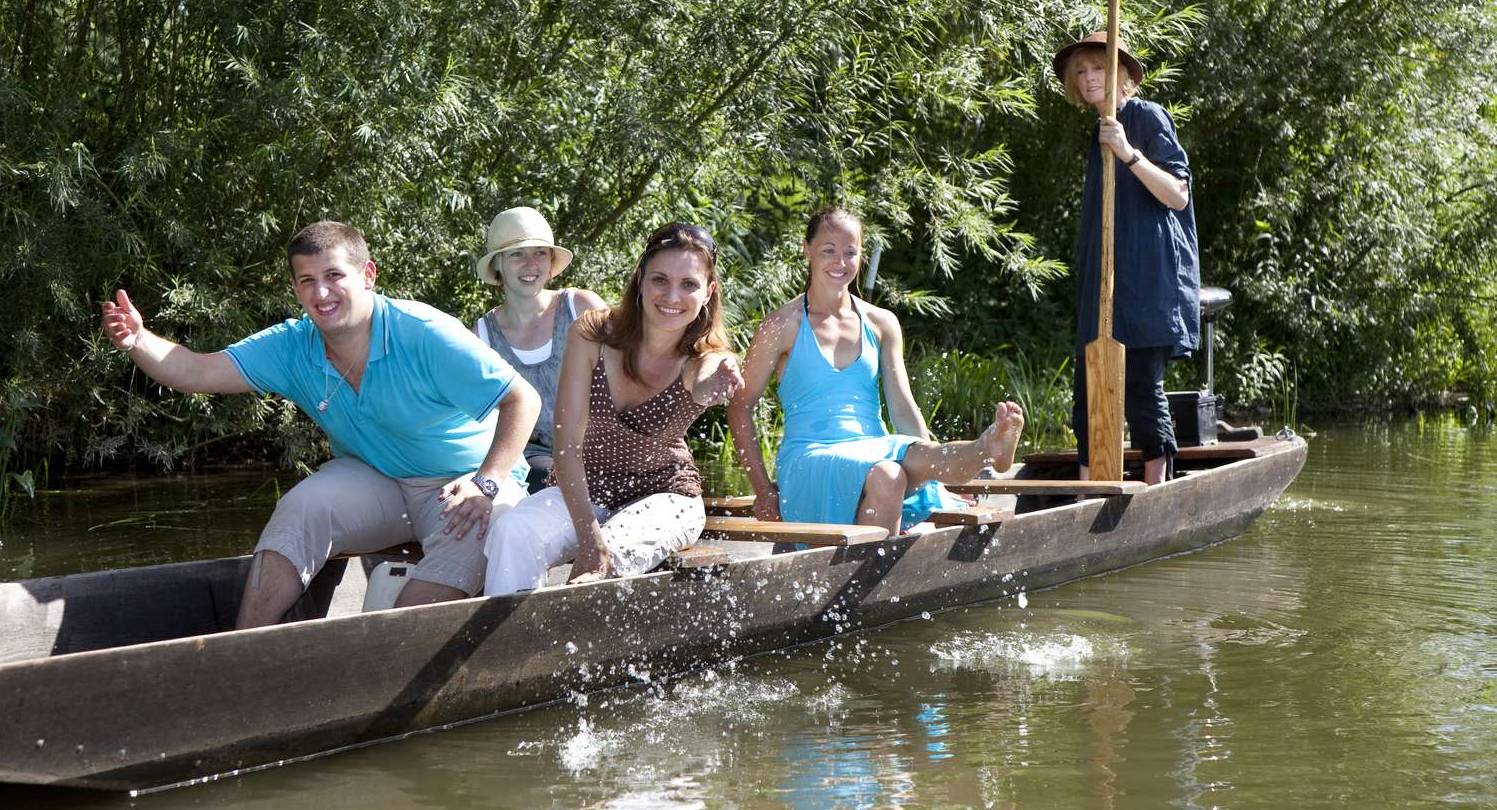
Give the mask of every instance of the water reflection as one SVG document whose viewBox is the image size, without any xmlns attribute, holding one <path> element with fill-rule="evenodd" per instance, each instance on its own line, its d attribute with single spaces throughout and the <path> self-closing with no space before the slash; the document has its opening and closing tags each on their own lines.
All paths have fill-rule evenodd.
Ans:
<svg viewBox="0 0 1497 810">
<path fill-rule="evenodd" d="M 98 475 L 69 479 L 54 490 L 39 492 L 34 502 L 20 505 L 12 521 L 0 526 L 0 580 L 13 580 L 97 570 L 246 554 L 251 552 L 280 492 L 292 485 L 295 477 L 265 469 L 242 469 L 190 475 Z"/>
</svg>

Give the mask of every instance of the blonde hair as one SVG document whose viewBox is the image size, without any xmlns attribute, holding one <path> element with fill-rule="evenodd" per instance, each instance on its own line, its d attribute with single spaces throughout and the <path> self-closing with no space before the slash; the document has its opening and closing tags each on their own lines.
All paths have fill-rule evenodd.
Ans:
<svg viewBox="0 0 1497 810">
<path fill-rule="evenodd" d="M 1066 60 L 1061 78 L 1065 91 L 1065 98 L 1079 108 L 1086 109 L 1092 105 L 1087 104 L 1075 74 L 1072 70 L 1072 65 L 1079 57 L 1088 56 L 1105 64 L 1106 55 L 1105 46 L 1078 47 Z M 1138 86 L 1125 66 L 1120 63 L 1117 71 L 1119 101 L 1128 100 L 1137 92 Z"/>
</svg>

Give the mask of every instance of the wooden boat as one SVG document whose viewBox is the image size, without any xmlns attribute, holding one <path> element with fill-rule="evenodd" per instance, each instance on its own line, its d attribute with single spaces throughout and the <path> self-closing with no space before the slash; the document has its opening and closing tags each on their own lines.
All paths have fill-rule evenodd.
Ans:
<svg viewBox="0 0 1497 810">
<path fill-rule="evenodd" d="M 1032 457 L 1015 468 L 1020 480 L 1033 482 L 1001 522 L 947 526 L 925 533 L 770 556 L 758 545 L 727 542 L 731 563 L 494 598 L 478 598 L 415 608 L 360 613 L 369 561 L 333 562 L 292 612 L 303 621 L 230 633 L 248 557 L 184 563 L 0 583 L 0 782 L 134 790 L 186 784 L 559 700 L 573 693 L 652 679 L 724 659 L 772 650 L 978 601 L 1004 598 L 1217 543 L 1241 532 L 1282 493 L 1304 464 L 1307 445 L 1292 435 L 1184 449 L 1176 461 L 1186 475 L 1155 487 L 1117 489 L 1120 494 L 1078 502 L 1073 495 L 1032 494 L 1067 489 L 1041 480 L 1075 478 L 1074 456 Z"/>
</svg>

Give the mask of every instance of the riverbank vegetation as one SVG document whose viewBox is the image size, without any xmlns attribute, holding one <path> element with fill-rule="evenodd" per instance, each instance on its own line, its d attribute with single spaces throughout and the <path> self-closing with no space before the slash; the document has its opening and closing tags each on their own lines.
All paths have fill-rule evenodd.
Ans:
<svg viewBox="0 0 1497 810">
<path fill-rule="evenodd" d="M 179 3 L 12 3 L 0 14 L 0 305 L 4 475 L 22 470 L 265 459 L 295 466 L 326 453 L 312 426 L 281 400 L 163 394 L 97 333 L 98 302 L 125 286 L 159 332 L 199 349 L 215 349 L 296 312 L 281 254 L 290 233 L 317 217 L 347 219 L 370 235 L 385 293 L 424 300 L 470 320 L 494 302 L 469 273 L 488 217 L 513 204 L 539 207 L 579 258 L 564 281 L 615 294 L 642 234 L 667 217 L 706 223 L 722 242 L 729 316 L 741 340 L 762 314 L 802 288 L 798 241 L 808 211 L 834 199 L 859 207 L 882 254 L 874 300 L 899 312 L 909 333 L 912 373 L 937 431 L 967 433 L 995 393 L 1024 394 L 1033 424 L 1064 441 L 1073 320 L 1071 264 L 1088 116 L 1065 105 L 1047 66 L 1054 47 L 1102 24 L 1098 7 L 1072 2 L 657 0 L 506 2 L 375 0 L 354 6 L 292 0 Z M 1300 409 L 1398 410 L 1457 402 L 1491 414 L 1497 353 L 1497 51 L 1497 7 L 1481 0 L 1222 1 L 1209 4 L 1127 3 L 1124 35 L 1151 70 L 1142 92 L 1173 110 L 1192 159 L 1205 282 L 1230 288 L 1237 299 L 1218 327 L 1217 385 L 1236 406 L 1274 406 L 1292 372 Z"/>
</svg>

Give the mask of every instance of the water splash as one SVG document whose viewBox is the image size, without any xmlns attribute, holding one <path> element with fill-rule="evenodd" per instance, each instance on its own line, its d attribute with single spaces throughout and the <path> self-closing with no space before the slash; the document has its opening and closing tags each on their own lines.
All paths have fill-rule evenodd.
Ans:
<svg viewBox="0 0 1497 810">
<path fill-rule="evenodd" d="M 1026 632 L 1006 633 L 968 633 L 937 643 L 931 647 L 936 660 L 935 668 L 1001 670 L 1022 667 L 1034 675 L 1056 680 L 1072 680 L 1079 676 L 1084 669 L 1103 652 L 1087 637 L 1070 633 L 1036 634 Z"/>
</svg>

